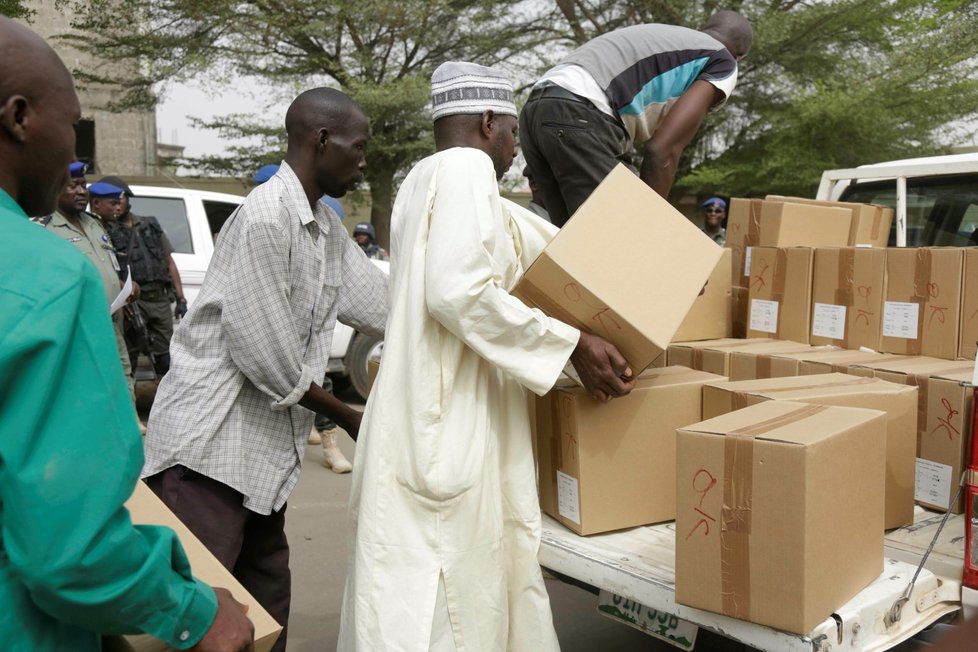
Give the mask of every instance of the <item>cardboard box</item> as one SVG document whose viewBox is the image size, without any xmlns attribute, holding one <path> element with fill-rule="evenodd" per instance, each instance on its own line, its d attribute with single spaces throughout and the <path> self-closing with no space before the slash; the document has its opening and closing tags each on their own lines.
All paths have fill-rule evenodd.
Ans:
<svg viewBox="0 0 978 652">
<path fill-rule="evenodd" d="M 919 434 L 917 457 L 915 498 L 919 505 L 942 511 L 946 510 L 957 489 L 962 472 L 966 468 L 972 434 L 972 417 L 974 388 L 971 384 L 972 372 L 967 371 L 934 374 L 919 386 L 926 408 L 923 417 L 923 427 Z M 951 507 L 954 513 L 964 513 L 964 496 Z"/>
<path fill-rule="evenodd" d="M 852 221 L 852 213 L 850 209 L 797 203 L 773 201 L 764 201 L 761 206 L 758 246 L 765 247 L 794 247 L 798 246 L 813 247 L 844 246 L 848 244 Z"/>
<path fill-rule="evenodd" d="M 617 346 L 636 374 L 649 366 L 667 347 L 721 257 L 722 248 L 623 165 L 617 165 L 602 182 L 532 264 L 511 292 L 527 304 L 578 328 L 602 336 Z M 641 255 L 622 255 L 622 234 L 627 234 L 628 246 Z"/>
<path fill-rule="evenodd" d="M 248 607 L 247 615 L 255 627 L 255 652 L 269 652 L 283 629 L 187 528 L 143 482 L 137 482 L 134 492 L 126 504 L 133 523 L 139 525 L 164 525 L 174 530 L 189 559 L 194 576 L 212 586 L 226 588 L 233 594 L 234 598 Z M 122 637 L 109 637 L 105 649 L 115 652 L 161 652 L 172 649 L 159 640 L 147 635 L 133 635 Z"/>
<path fill-rule="evenodd" d="M 728 337 L 732 336 L 732 250 L 723 248 L 721 257 L 709 279 L 703 294 L 697 297 L 674 337 L 674 341 L 685 341 L 702 340 Z"/>
<path fill-rule="evenodd" d="M 747 340 L 722 340 L 688 343 L 676 343 L 670 346 L 668 357 L 669 364 L 679 364 L 729 378 L 731 371 L 730 361 L 732 352 L 758 352 L 797 351 L 807 349 L 808 345 L 788 341 L 760 339 L 749 339 Z"/>
<path fill-rule="evenodd" d="M 370 358 L 367 362 L 367 372 L 368 394 L 371 391 L 380 368 L 380 360 Z"/>
<path fill-rule="evenodd" d="M 784 248 L 756 247 L 752 251 L 751 282 L 749 294 L 748 338 L 763 337 L 809 343 L 810 338 L 811 282 L 813 249 L 800 247 Z"/>
<path fill-rule="evenodd" d="M 963 267 L 963 254 L 960 248 L 893 248 L 887 250 L 887 287 L 883 312 L 882 333 L 879 351 L 907 355 L 921 355 L 949 359 L 957 358 L 959 344 L 960 308 Z"/>
<path fill-rule="evenodd" d="M 885 285 L 886 250 L 869 248 L 820 248 L 815 250 L 813 266 L 811 343 L 815 345 L 834 345 L 850 349 L 868 348 L 875 351 L 879 346 Z"/>
<path fill-rule="evenodd" d="M 732 198 L 730 202 L 727 216 L 726 237 L 724 247 L 731 249 L 733 260 L 733 286 L 748 287 L 749 270 L 745 272 L 746 253 L 750 247 L 759 245 L 760 212 L 763 201 L 759 199 Z"/>
<path fill-rule="evenodd" d="M 852 246 L 885 248 L 888 243 L 889 235 L 894 213 L 893 209 L 888 207 L 870 204 L 847 202 L 837 202 L 791 197 L 768 195 L 765 199 L 769 201 L 786 201 L 796 203 L 850 209 L 852 216 L 852 222 L 849 237 L 848 245 Z"/>
<path fill-rule="evenodd" d="M 849 373 L 852 366 L 859 365 L 873 364 L 904 359 L 905 357 L 892 354 L 884 354 L 867 351 L 817 351 L 800 361 L 797 375 L 811 375 L 829 373 Z"/>
<path fill-rule="evenodd" d="M 976 342 L 978 342 L 978 248 L 965 248 L 963 254 L 962 308 L 960 318 L 960 329 L 958 351 L 957 357 L 963 359 L 976 360 Z"/>
<path fill-rule="evenodd" d="M 707 419 L 765 401 L 784 400 L 816 404 L 868 408 L 887 413 L 886 445 L 885 512 L 883 525 L 887 529 L 899 527 L 913 522 L 915 463 L 917 440 L 917 391 L 915 387 L 887 382 L 876 378 L 866 378 L 837 373 L 809 376 L 802 376 L 735 382 L 710 383 L 704 387 L 703 404 L 703 418 Z"/>
<path fill-rule="evenodd" d="M 883 572 L 883 510 L 885 414 L 874 410 L 795 403 L 788 401 L 769 401 L 679 429 L 677 439 L 676 602 L 796 633 L 804 636 Z"/>
<path fill-rule="evenodd" d="M 919 505 L 938 509 L 946 509 L 946 500 L 953 496 L 970 440 L 972 391 L 964 384 L 971 381 L 974 364 L 966 361 L 951 361 L 921 356 L 854 366 L 850 369 L 850 373 L 879 378 L 891 382 L 918 387 L 917 463 L 916 498 Z M 959 500 L 953 510 L 961 514 L 964 502 Z"/>
<path fill-rule="evenodd" d="M 741 353 L 737 351 L 730 356 L 730 379 L 734 381 L 773 378 L 799 375 L 798 371 L 801 360 L 822 349 L 807 346 L 803 348 L 766 351 L 762 350 Z"/>
<path fill-rule="evenodd" d="M 675 483 L 675 428 L 700 420 L 702 386 L 707 382 L 721 380 L 718 376 L 679 367 L 668 367 L 645 372 L 629 395 L 606 403 L 598 403 L 578 387 L 558 388 L 537 400 L 535 435 L 537 439 L 541 508 L 576 533 L 585 535 L 675 519 L 676 506 Z"/>
</svg>

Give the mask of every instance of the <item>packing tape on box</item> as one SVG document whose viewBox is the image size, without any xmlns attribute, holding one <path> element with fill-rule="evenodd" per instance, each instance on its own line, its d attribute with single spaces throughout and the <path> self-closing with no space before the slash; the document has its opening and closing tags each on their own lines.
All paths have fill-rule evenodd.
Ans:
<svg viewBox="0 0 978 652">
<path fill-rule="evenodd" d="M 931 267 L 932 259 L 930 250 L 926 248 L 917 248 L 914 260 L 914 284 L 912 300 L 919 303 L 919 310 L 917 328 L 917 337 L 907 341 L 908 355 L 920 355 L 922 348 L 923 328 L 928 300 L 928 289 L 931 283 Z"/>
<path fill-rule="evenodd" d="M 691 368 L 695 370 L 703 370 L 703 349 L 698 347 L 691 347 Z"/>
<path fill-rule="evenodd" d="M 772 363 L 771 361 L 772 355 L 768 354 L 760 354 L 755 356 L 755 378 L 759 379 L 770 378 L 771 376 L 771 371 Z"/>
<path fill-rule="evenodd" d="M 842 248 L 837 250 L 838 256 L 838 267 L 837 280 L 835 294 L 835 304 L 848 307 L 852 307 L 854 303 L 853 289 L 855 248 Z"/>
<path fill-rule="evenodd" d="M 810 417 L 827 409 L 821 405 L 807 405 L 784 414 L 729 433 L 725 436 L 724 463 L 724 484 L 723 505 L 721 513 L 720 548 L 722 614 L 737 618 L 746 619 L 750 617 L 750 538 L 752 521 L 753 450 L 755 437 L 784 426 Z"/>
<path fill-rule="evenodd" d="M 883 220 L 884 208 L 880 206 L 875 206 L 871 231 L 871 238 L 874 243 L 878 241 Z"/>
</svg>

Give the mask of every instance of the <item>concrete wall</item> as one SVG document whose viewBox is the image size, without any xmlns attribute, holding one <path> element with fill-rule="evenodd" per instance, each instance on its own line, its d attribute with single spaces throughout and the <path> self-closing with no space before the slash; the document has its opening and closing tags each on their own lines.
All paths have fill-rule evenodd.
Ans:
<svg viewBox="0 0 978 652">
<path fill-rule="evenodd" d="M 118 113 L 104 110 L 108 104 L 120 98 L 122 93 L 119 88 L 106 85 L 83 85 L 76 83 L 84 120 L 93 120 L 95 124 L 95 174 L 150 175 L 157 173 L 155 111 L 130 111 Z M 62 58 L 69 70 L 83 70 L 97 74 L 109 69 L 109 64 L 91 55 L 79 51 L 55 37 L 71 32 L 69 17 L 55 8 L 55 0 L 31 0 L 27 4 L 37 12 L 28 26 L 46 39 Z M 136 62 L 132 62 L 131 69 L 136 70 Z"/>
</svg>

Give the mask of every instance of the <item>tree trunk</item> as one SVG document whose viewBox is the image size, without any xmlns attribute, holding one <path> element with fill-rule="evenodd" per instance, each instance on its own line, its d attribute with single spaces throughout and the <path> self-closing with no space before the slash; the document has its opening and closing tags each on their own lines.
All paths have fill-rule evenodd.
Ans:
<svg viewBox="0 0 978 652">
<path fill-rule="evenodd" d="M 371 222 L 375 228 L 378 244 L 386 249 L 390 249 L 390 222 L 394 192 L 394 168 L 374 168 L 369 175 L 371 202 Z"/>
</svg>

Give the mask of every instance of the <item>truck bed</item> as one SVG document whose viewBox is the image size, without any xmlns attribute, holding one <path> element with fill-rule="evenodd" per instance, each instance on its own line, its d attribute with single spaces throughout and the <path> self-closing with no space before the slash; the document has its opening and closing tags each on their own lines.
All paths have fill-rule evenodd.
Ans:
<svg viewBox="0 0 978 652">
<path fill-rule="evenodd" d="M 637 602 L 650 609 L 670 614 L 757 649 L 781 652 L 798 651 L 849 650 L 865 652 L 888 649 L 909 638 L 938 619 L 960 608 L 961 591 L 960 582 L 963 553 L 963 518 L 957 515 L 948 524 L 928 567 L 957 572 L 946 577 L 924 569 L 898 623 L 887 626 L 884 619 L 890 607 L 904 592 L 914 573 L 917 561 L 929 543 L 927 532 L 937 528 L 933 513 L 920 509 L 914 525 L 899 529 L 887 536 L 884 571 L 881 576 L 805 637 L 675 603 L 675 526 L 672 522 L 581 538 L 545 514 L 539 558 L 542 566 L 586 584 Z"/>
</svg>

